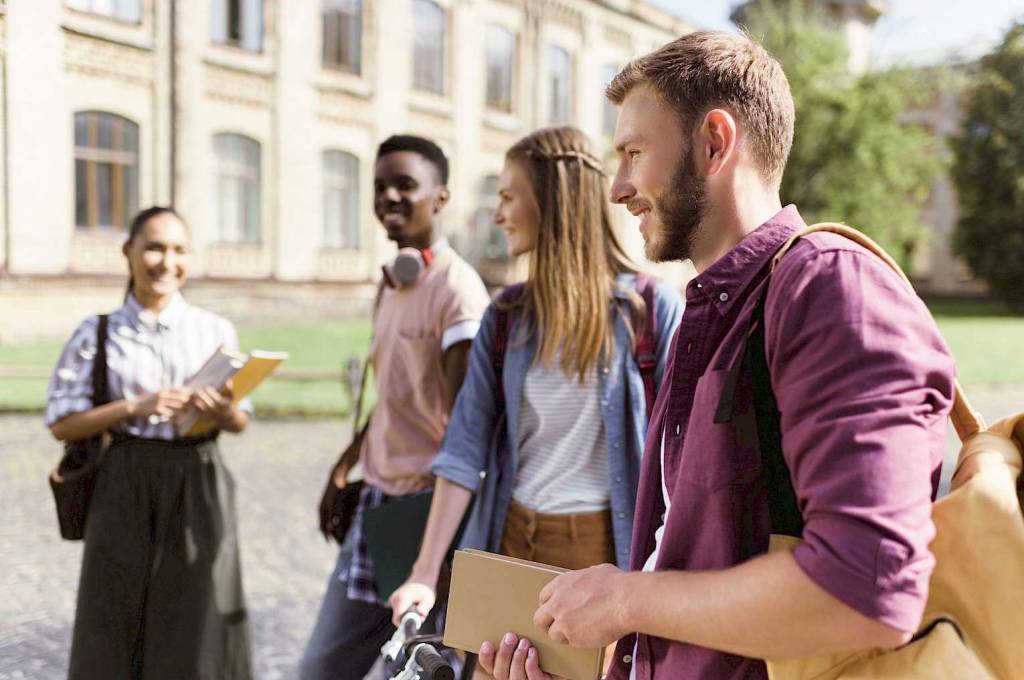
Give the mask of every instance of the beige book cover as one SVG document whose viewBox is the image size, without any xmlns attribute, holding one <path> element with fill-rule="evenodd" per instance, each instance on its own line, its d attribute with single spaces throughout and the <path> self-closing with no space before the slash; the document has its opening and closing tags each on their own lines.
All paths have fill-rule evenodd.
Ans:
<svg viewBox="0 0 1024 680">
<path fill-rule="evenodd" d="M 250 393 L 280 365 L 289 356 L 287 352 L 270 352 L 255 350 L 246 355 L 239 353 L 230 353 L 224 350 L 218 350 L 214 357 L 227 357 L 240 364 L 232 374 L 229 370 L 225 372 L 232 381 L 234 395 L 233 400 L 235 404 Z M 198 417 L 191 423 L 185 423 L 186 437 L 198 436 L 210 431 L 214 427 L 214 423 L 210 418 Z M 227 378 L 207 384 L 223 385 Z"/>
<path fill-rule="evenodd" d="M 540 590 L 565 569 L 476 550 L 460 550 L 455 553 L 444 635 L 444 645 L 476 654 L 485 640 L 497 645 L 505 633 L 510 632 L 529 639 L 538 652 L 541 670 L 573 680 L 594 680 L 600 676 L 604 649 L 578 649 L 554 642 L 533 623 L 533 616 L 538 607 Z"/>
</svg>

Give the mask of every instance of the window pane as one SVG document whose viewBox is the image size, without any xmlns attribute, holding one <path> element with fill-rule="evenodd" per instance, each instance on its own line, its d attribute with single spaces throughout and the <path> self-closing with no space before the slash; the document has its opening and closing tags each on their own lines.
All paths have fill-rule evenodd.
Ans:
<svg viewBox="0 0 1024 680">
<path fill-rule="evenodd" d="M 77 226 L 126 228 L 128 220 L 138 207 L 138 126 L 131 121 L 116 115 L 102 112 L 76 112 L 74 116 L 75 160 L 75 220 Z"/>
<path fill-rule="evenodd" d="M 413 86 L 417 89 L 438 94 L 444 94 L 444 69 L 445 17 L 443 9 L 430 0 L 413 0 Z"/>
<path fill-rule="evenodd" d="M 95 163 L 97 187 L 96 185 L 96 197 L 98 202 L 99 216 L 99 225 L 106 226 L 111 225 L 113 221 L 112 178 L 112 165 L 108 163 Z"/>
<path fill-rule="evenodd" d="M 116 16 L 123 21 L 138 23 L 141 19 L 141 0 L 117 0 L 116 7 Z"/>
<path fill-rule="evenodd" d="M 511 32 L 502 27 L 492 24 L 487 27 L 485 38 L 487 65 L 486 103 L 491 108 L 511 113 L 512 107 L 513 70 L 515 63 L 515 38 Z"/>
<path fill-rule="evenodd" d="M 330 150 L 323 153 L 324 203 L 324 245 L 329 247 L 350 248 L 359 248 L 358 208 L 359 204 L 359 160 L 354 156 L 344 152 Z"/>
<path fill-rule="evenodd" d="M 572 90 L 571 57 L 567 51 L 559 47 L 549 45 L 548 54 L 549 86 L 549 123 L 554 124 L 565 124 L 571 122 L 571 94 Z"/>
<path fill-rule="evenodd" d="M 233 0 L 241 5 L 241 46 L 250 51 L 258 52 L 262 50 L 263 25 L 262 6 L 262 0 Z"/>
<path fill-rule="evenodd" d="M 215 162 L 215 173 L 216 203 L 214 212 L 220 224 L 215 225 L 215 231 L 226 241 L 243 241 L 260 242 L 261 231 L 260 144 L 254 140 L 237 134 L 224 133 L 213 136 L 213 147 Z"/>
<path fill-rule="evenodd" d="M 325 65 L 332 66 L 357 75 L 361 73 L 362 4 L 362 0 L 323 0 L 323 28 L 324 40 L 323 49 Z"/>
<path fill-rule="evenodd" d="M 215 43 L 222 44 L 227 42 L 228 36 L 228 7 L 230 0 L 211 0 L 210 6 L 211 10 L 211 40 Z"/>
<path fill-rule="evenodd" d="M 87 176 L 87 163 L 82 160 L 75 160 L 75 222 L 76 226 L 88 226 L 88 215 L 87 211 L 88 199 Z"/>
</svg>

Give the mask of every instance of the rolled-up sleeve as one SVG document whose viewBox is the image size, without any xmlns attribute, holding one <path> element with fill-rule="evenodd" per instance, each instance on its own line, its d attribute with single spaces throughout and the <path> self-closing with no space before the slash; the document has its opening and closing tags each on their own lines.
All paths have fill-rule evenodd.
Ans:
<svg viewBox="0 0 1024 680">
<path fill-rule="evenodd" d="M 485 311 L 479 330 L 474 339 L 471 349 L 467 374 L 456 400 L 439 452 L 432 465 L 432 473 L 471 490 L 476 490 L 481 478 L 480 473 L 486 468 L 487 456 L 491 455 L 490 446 L 493 437 L 496 408 L 495 396 L 496 384 L 492 359 L 494 343 L 494 307 L 493 302 Z"/>
<path fill-rule="evenodd" d="M 946 420 L 953 399 L 954 363 L 927 308 L 874 256 L 861 250 L 800 248 L 799 244 L 774 274 L 766 309 L 766 335 L 771 378 L 780 413 L 784 453 L 805 521 L 804 542 L 794 552 L 795 561 L 811 580 L 856 611 L 899 630 L 914 631 L 920 623 L 934 560 L 927 547 L 935 532 L 929 513 L 945 442 Z"/>
<path fill-rule="evenodd" d="M 93 389 L 92 382 L 92 371 L 96 350 L 97 317 L 90 317 L 79 326 L 66 344 L 55 366 L 47 387 L 44 423 L 49 427 L 68 415 L 86 411 L 92 408 Z"/>
</svg>

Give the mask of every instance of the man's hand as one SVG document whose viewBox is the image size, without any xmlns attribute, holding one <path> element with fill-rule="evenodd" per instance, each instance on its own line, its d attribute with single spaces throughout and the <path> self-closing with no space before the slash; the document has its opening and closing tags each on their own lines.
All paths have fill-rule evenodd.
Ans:
<svg viewBox="0 0 1024 680">
<path fill-rule="evenodd" d="M 396 627 L 400 625 L 403 614 L 414 605 L 419 615 L 425 618 L 433 607 L 436 600 L 436 594 L 434 588 L 428 585 L 429 579 L 421 579 L 414 574 L 401 586 L 391 594 L 388 601 L 393 610 L 392 621 Z M 436 576 L 432 582 L 436 584 Z"/>
<path fill-rule="evenodd" d="M 492 643 L 484 642 L 479 651 L 478 662 L 483 669 L 497 680 L 564 680 L 546 673 L 540 670 L 538 653 L 526 638 L 519 639 L 514 633 L 507 633 L 496 650 Z"/>
<path fill-rule="evenodd" d="M 605 647 L 631 632 L 623 626 L 624 597 L 628 597 L 621 583 L 627 574 L 611 564 L 603 564 L 582 570 L 562 574 L 548 584 L 540 593 L 540 606 L 534 616 L 534 623 L 548 634 L 553 641 L 579 648 L 596 648 Z"/>
</svg>

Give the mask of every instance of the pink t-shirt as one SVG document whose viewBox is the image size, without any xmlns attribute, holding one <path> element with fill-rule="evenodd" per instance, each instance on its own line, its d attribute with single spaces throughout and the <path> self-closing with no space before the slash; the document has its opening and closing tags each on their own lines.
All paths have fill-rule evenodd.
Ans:
<svg viewBox="0 0 1024 680">
<path fill-rule="evenodd" d="M 457 341 L 472 338 L 490 299 L 478 273 L 450 248 L 444 247 L 414 285 L 404 288 L 385 288 L 376 314 L 371 352 L 378 399 L 360 454 L 365 480 L 389 495 L 402 495 L 423 489 L 434 482 L 429 467 L 439 448 L 448 420 L 444 407 L 442 358 L 445 350 Z"/>
</svg>

